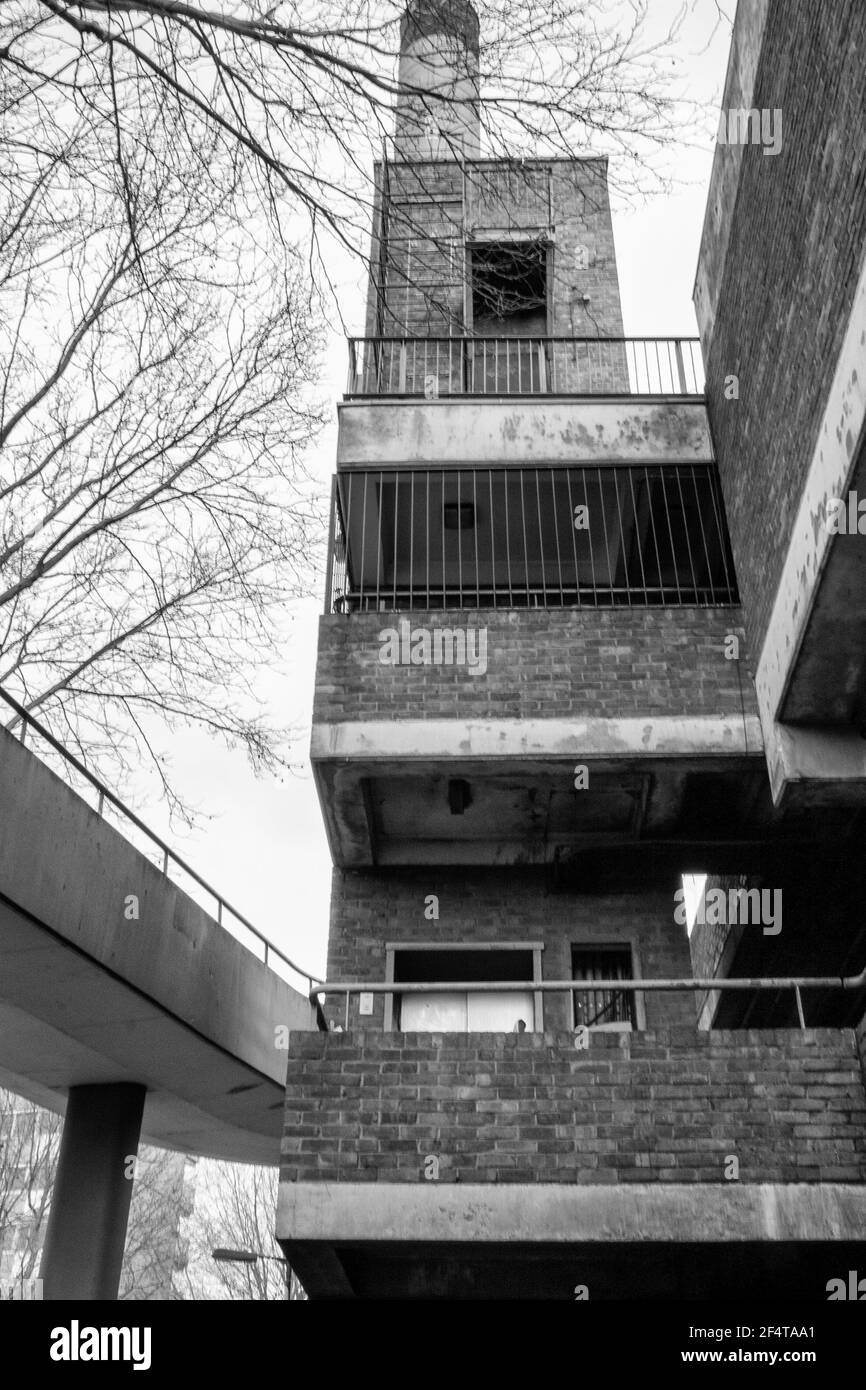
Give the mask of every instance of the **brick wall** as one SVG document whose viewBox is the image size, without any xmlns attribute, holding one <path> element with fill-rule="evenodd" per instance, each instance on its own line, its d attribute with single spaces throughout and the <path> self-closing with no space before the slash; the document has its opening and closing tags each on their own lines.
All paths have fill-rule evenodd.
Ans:
<svg viewBox="0 0 866 1390">
<path fill-rule="evenodd" d="M 553 1032 L 539 1035 L 297 1034 L 291 1035 L 281 1180 L 423 1182 L 427 1156 L 439 1158 L 439 1181 L 610 1183 L 635 1181 L 723 1182 L 726 1156 L 737 1156 L 740 1182 L 861 1182 L 866 1180 L 866 1102 L 853 1031 L 835 1030 L 700 1033 L 684 1028 L 629 1035 L 595 1035 L 588 1051 L 576 1051 L 571 1035 Z"/>
<path fill-rule="evenodd" d="M 544 869 L 480 869 L 428 867 L 422 868 L 333 872 L 327 979 L 385 981 L 385 942 L 475 943 L 543 941 L 542 976 L 550 980 L 571 979 L 571 945 L 632 945 L 641 978 L 691 975 L 686 930 L 674 921 L 674 882 L 668 892 L 643 888 L 640 893 L 588 894 L 550 892 Z M 656 993 L 645 996 L 646 1022 L 651 1027 L 671 1023 L 692 1024 L 696 1010 L 691 994 Z M 552 992 L 544 997 L 544 1021 L 550 1027 L 571 1027 L 571 1002 Z M 438 897 L 438 921 L 425 918 L 425 901 L 430 894 Z M 383 1026 L 384 998 L 377 996 L 370 1026 Z M 350 1023 L 357 1022 L 357 999 L 351 1001 Z M 336 1007 L 333 1016 L 342 1022 L 343 1006 Z"/>
<path fill-rule="evenodd" d="M 736 567 L 753 652 L 760 650 L 862 262 L 866 230 L 862 151 L 866 143 L 866 107 L 862 93 L 866 48 L 866 9 L 861 0 L 838 0 L 826 5 L 794 5 L 774 0 L 769 7 L 751 107 L 782 110 L 782 150 L 766 157 L 759 145 L 723 150 L 718 159 L 741 159 L 739 185 L 729 213 L 730 230 L 711 345 L 705 342 L 708 402 Z M 725 376 L 739 376 L 739 400 L 724 399 Z M 702 248 L 702 257 L 713 258 L 713 244 Z"/>
<path fill-rule="evenodd" d="M 455 610 L 445 613 L 327 615 L 321 618 L 313 721 L 346 721 L 389 718 L 510 718 L 621 717 L 653 715 L 750 715 L 756 713 L 754 687 L 742 645 L 739 663 L 724 658 L 724 639 L 728 633 L 742 633 L 740 609 L 671 608 L 602 610 Z M 484 627 L 487 631 L 487 671 L 473 675 L 466 666 L 382 665 L 380 633 L 407 618 L 426 629 Z"/>
<path fill-rule="evenodd" d="M 387 260 L 382 327 L 378 327 L 378 306 L 380 238 L 373 235 L 373 271 L 367 305 L 366 334 L 437 336 L 464 332 L 464 246 L 475 234 L 500 235 L 503 241 L 529 229 L 552 241 L 552 317 L 548 327 L 549 334 L 572 336 L 621 336 L 623 330 L 605 159 L 471 166 L 466 171 L 454 161 L 422 161 L 392 164 L 387 170 L 390 212 L 387 227 Z M 549 211 L 546 196 L 540 201 L 534 196 L 538 172 L 551 169 Z M 377 201 L 373 212 L 379 225 L 383 168 L 376 164 Z M 484 197 L 500 170 L 499 194 Z"/>
</svg>

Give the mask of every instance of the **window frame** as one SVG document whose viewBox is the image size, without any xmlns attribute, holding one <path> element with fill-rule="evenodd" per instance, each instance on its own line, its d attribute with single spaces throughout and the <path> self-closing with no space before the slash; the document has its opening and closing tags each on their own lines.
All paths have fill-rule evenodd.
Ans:
<svg viewBox="0 0 866 1390">
<path fill-rule="evenodd" d="M 601 941 L 583 940 L 571 940 L 568 947 L 569 973 L 574 980 L 574 951 L 598 952 L 621 952 L 630 951 L 632 978 L 636 980 L 644 979 L 644 975 L 642 970 L 637 936 L 632 935 L 618 939 L 608 939 Z M 608 1029 L 607 1031 L 646 1031 L 645 997 L 642 992 L 634 990 L 634 1024 L 632 1028 Z M 572 1031 L 579 1026 L 575 1011 L 575 993 L 570 991 Z"/>
<path fill-rule="evenodd" d="M 533 965 L 533 983 L 543 981 L 542 954 L 545 948 L 544 943 L 539 941 L 499 942 L 453 942 L 438 940 L 421 942 L 409 941 L 386 941 L 385 946 L 385 982 L 398 986 L 385 994 L 385 1004 L 383 1030 L 387 1032 L 399 1031 L 394 1027 L 395 1007 L 395 996 L 400 994 L 399 983 L 394 977 L 396 953 L 433 951 L 444 952 L 456 952 L 463 951 L 499 953 L 510 951 L 532 952 Z M 534 1032 L 542 1032 L 544 1027 L 543 1008 L 543 991 L 534 990 L 533 995 L 534 1019 Z"/>
</svg>

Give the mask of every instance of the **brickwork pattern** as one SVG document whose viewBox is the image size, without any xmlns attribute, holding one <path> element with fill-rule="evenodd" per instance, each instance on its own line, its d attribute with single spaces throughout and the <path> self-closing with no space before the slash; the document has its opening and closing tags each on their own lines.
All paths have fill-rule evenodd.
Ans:
<svg viewBox="0 0 866 1390">
<path fill-rule="evenodd" d="M 743 646 L 742 614 L 739 609 L 668 609 L 502 610 L 326 615 L 321 618 L 313 722 L 357 721 L 369 719 L 639 717 L 655 715 L 751 715 L 757 713 L 753 681 Z M 466 665 L 382 665 L 380 634 L 407 619 L 427 629 L 487 628 L 487 670 L 474 675 Z M 741 636 L 740 661 L 725 659 L 725 637 L 731 633 Z"/>
<path fill-rule="evenodd" d="M 782 149 L 776 156 L 764 156 L 760 145 L 745 146 L 719 298 L 719 309 L 707 362 L 707 396 L 735 561 L 753 651 L 760 652 L 862 262 L 866 231 L 862 151 L 866 143 L 866 105 L 862 97 L 862 76 L 866 60 L 866 9 L 861 0 L 839 0 L 831 5 L 791 6 L 776 0 L 770 5 L 752 107 L 783 110 Z M 739 377 L 739 400 L 725 400 L 725 378 L 733 373 Z"/>
<path fill-rule="evenodd" d="M 422 868 L 333 872 L 327 978 L 336 981 L 385 981 L 385 943 L 477 943 L 543 941 L 542 977 L 549 980 L 571 979 L 571 946 L 631 945 L 640 978 L 686 977 L 691 974 L 686 929 L 674 922 L 674 882 L 667 891 L 589 895 L 549 892 L 546 871 L 532 868 L 484 869 L 431 867 Z M 690 993 L 652 993 L 645 996 L 647 1025 L 693 1024 L 696 1010 Z M 550 991 L 543 1001 L 545 1026 L 559 1028 L 573 1025 L 570 999 Z M 384 1025 L 384 996 L 376 996 L 370 1027 Z M 431 894 L 438 898 L 438 920 L 425 918 L 425 902 Z M 356 997 L 350 1006 L 350 1025 L 358 1021 Z M 333 1005 L 335 1021 L 344 1021 L 343 1005 Z"/>
<path fill-rule="evenodd" d="M 380 306 L 381 237 L 373 236 L 373 274 L 367 308 L 367 336 L 446 336 L 465 332 L 465 246 L 475 236 L 510 238 L 534 231 L 553 245 L 550 334 L 569 336 L 622 336 L 623 329 L 605 159 L 512 164 L 502 162 L 464 168 L 452 161 L 425 161 L 391 164 L 387 172 L 390 212 L 386 229 L 386 277 Z M 383 167 L 376 165 L 378 227 L 381 217 Z M 546 169 L 550 171 L 548 206 Z"/>
<path fill-rule="evenodd" d="M 739 1182 L 863 1182 L 866 1178 L 866 1097 L 852 1030 L 705 1032 L 682 1028 L 627 1035 L 594 1035 L 589 1051 L 579 1051 L 566 1033 L 450 1035 L 358 1033 L 291 1035 L 281 1175 L 283 1181 L 424 1182 L 425 1159 L 437 1157 L 440 1181 L 608 1184 L 634 1182 L 722 1183 L 727 1155 L 739 1159 Z"/>
</svg>

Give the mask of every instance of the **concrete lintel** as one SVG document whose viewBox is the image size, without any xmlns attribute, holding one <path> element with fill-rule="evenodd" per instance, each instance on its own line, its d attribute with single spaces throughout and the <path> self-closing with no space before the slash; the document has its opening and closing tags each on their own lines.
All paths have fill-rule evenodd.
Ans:
<svg viewBox="0 0 866 1390">
<path fill-rule="evenodd" d="M 825 525 L 829 499 L 847 497 L 858 452 L 866 430 L 866 373 L 863 369 L 863 344 L 866 339 L 866 264 L 864 260 L 852 308 L 791 535 L 771 615 L 757 667 L 755 683 L 759 710 L 771 766 L 775 760 L 778 770 L 773 794 L 778 800 L 788 775 L 784 767 L 790 751 L 777 725 L 785 694 L 794 676 L 797 661 L 834 540 Z M 842 776 L 861 776 L 855 769 Z M 814 737 L 806 745 L 814 746 Z"/>
<path fill-rule="evenodd" d="M 325 1242 L 332 1245 L 360 1242 L 485 1242 L 562 1244 L 604 1242 L 852 1241 L 866 1239 L 866 1187 L 844 1184 L 632 1184 L 620 1186 L 570 1186 L 543 1183 L 495 1185 L 418 1183 L 280 1182 L 277 1217 L 277 1238 L 282 1242 Z"/>
<path fill-rule="evenodd" d="M 650 716 L 643 718 L 528 719 L 351 721 L 313 724 L 310 759 L 314 762 L 351 759 L 370 761 L 435 762 L 473 758 L 495 761 L 547 757 L 578 757 L 739 756 L 763 753 L 760 723 L 756 716 L 719 715 L 694 716 Z"/>
</svg>

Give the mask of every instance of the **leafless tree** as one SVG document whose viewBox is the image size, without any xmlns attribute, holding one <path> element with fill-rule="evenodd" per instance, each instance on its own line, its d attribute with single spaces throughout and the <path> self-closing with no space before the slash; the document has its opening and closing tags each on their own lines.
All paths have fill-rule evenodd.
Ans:
<svg viewBox="0 0 866 1390">
<path fill-rule="evenodd" d="M 0 1089 L 0 1281 L 5 1291 L 9 1285 L 21 1286 L 38 1277 L 62 1133 L 62 1118 L 11 1092 Z M 173 1297 L 186 1262 L 186 1245 L 180 1229 L 192 1211 L 192 1192 L 186 1178 L 186 1161 L 181 1155 L 142 1145 L 136 1164 L 118 1297 L 135 1300 Z"/>
<path fill-rule="evenodd" d="M 137 1158 L 118 1298 L 122 1300 L 162 1299 L 177 1298 L 177 1281 L 181 1278 L 186 1262 L 186 1238 L 181 1234 L 183 1222 L 192 1214 L 193 1194 L 187 1178 L 187 1163 L 183 1155 L 143 1145 Z"/>
<path fill-rule="evenodd" d="M 298 252 L 257 216 L 257 168 L 226 145 L 194 106 L 183 111 L 139 74 L 121 71 L 110 46 L 92 57 L 44 30 L 31 8 L 12 5 L 0 11 L 0 109 L 0 682 L 96 763 L 117 775 L 149 750 L 154 719 L 196 724 L 244 745 L 255 765 L 272 764 L 284 755 L 284 743 L 259 715 L 252 692 L 253 672 L 274 657 L 275 617 L 293 595 L 304 591 L 321 526 L 313 491 L 302 469 L 301 452 L 321 419 L 311 393 L 319 345 L 316 313 Z"/>
<path fill-rule="evenodd" d="M 40 1254 L 45 1231 L 62 1124 L 61 1117 L 39 1109 L 12 1092 L 0 1090 L 0 1253 L 6 1271 L 2 1283 L 24 1284 L 37 1277 Z"/>
<path fill-rule="evenodd" d="M 178 1282 L 185 1298 L 257 1301 L 302 1300 L 306 1297 L 297 1278 L 285 1263 L 274 1236 L 278 1181 L 276 1169 L 204 1160 L 197 1165 L 195 1209 L 188 1225 L 189 1257 L 184 1278 Z M 212 1251 L 222 1248 L 259 1256 L 254 1262 L 215 1262 Z"/>
<path fill-rule="evenodd" d="M 447 84 L 430 93 L 423 74 L 401 74 L 396 62 L 403 0 L 303 0 L 203 6 L 179 0 L 5 0 L 0 18 L 0 682 L 115 781 L 144 756 L 157 770 L 172 809 L 183 811 L 152 736 L 160 721 L 197 725 L 244 746 L 257 767 L 285 759 L 286 738 L 264 720 L 254 698 L 255 672 L 275 658 L 275 622 L 287 599 L 303 590 L 325 526 L 301 465 L 301 451 L 323 418 L 311 394 L 317 366 L 319 291 L 329 282 L 335 248 L 367 254 L 374 196 L 369 167 L 391 133 L 395 101 L 419 104 L 435 123 L 457 98 Z M 642 187 L 683 113 L 683 91 L 672 56 L 679 20 L 662 35 L 648 26 L 648 1 L 477 0 L 482 38 L 477 106 L 487 155 L 613 153 L 619 185 Z"/>
</svg>

